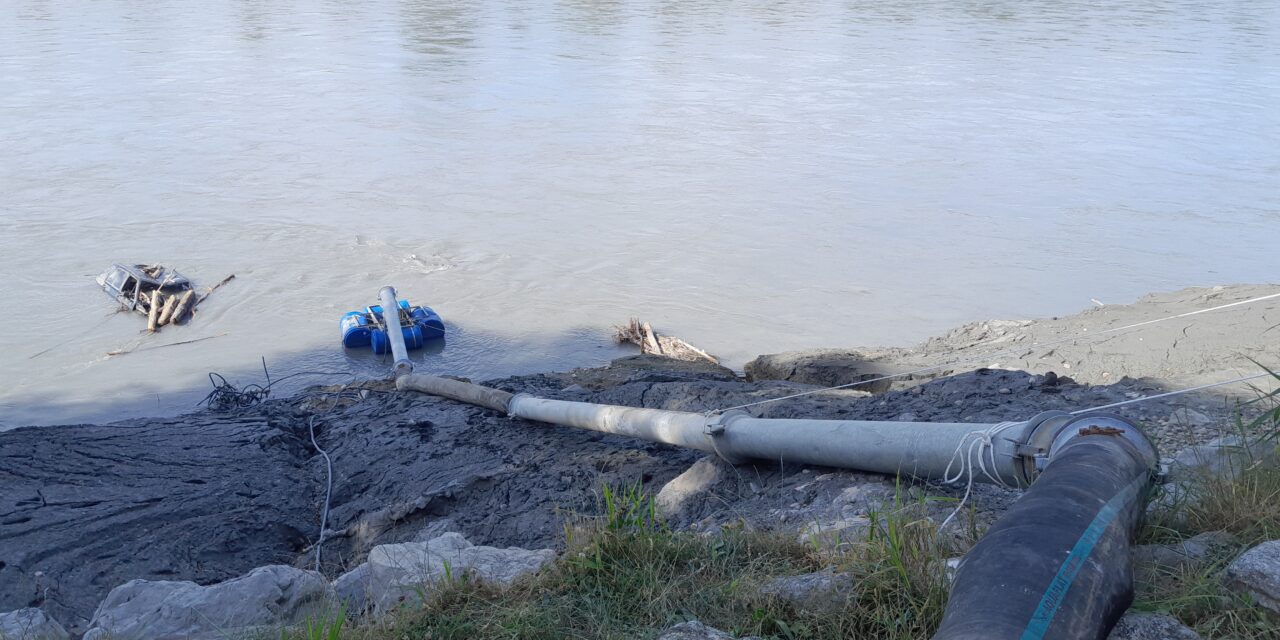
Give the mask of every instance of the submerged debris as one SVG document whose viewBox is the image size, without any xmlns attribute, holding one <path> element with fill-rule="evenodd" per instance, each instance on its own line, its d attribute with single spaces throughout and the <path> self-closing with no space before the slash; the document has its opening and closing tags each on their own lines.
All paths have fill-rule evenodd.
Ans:
<svg viewBox="0 0 1280 640">
<path fill-rule="evenodd" d="M 631 343 L 641 347 L 641 354 L 651 354 L 684 361 L 708 361 L 719 365 L 717 358 L 679 338 L 657 334 L 648 322 L 643 322 L 636 318 L 632 318 L 627 325 L 615 327 L 615 340 L 620 343 Z"/>
<path fill-rule="evenodd" d="M 122 309 L 135 311 L 147 318 L 147 330 L 153 333 L 166 324 L 181 324 L 188 315 L 194 315 L 197 306 L 207 298 L 210 293 L 235 278 L 234 273 L 208 289 L 197 299 L 191 281 L 177 271 L 158 264 L 141 264 L 131 265 L 115 264 L 97 278 L 97 283 L 120 304 Z"/>
</svg>

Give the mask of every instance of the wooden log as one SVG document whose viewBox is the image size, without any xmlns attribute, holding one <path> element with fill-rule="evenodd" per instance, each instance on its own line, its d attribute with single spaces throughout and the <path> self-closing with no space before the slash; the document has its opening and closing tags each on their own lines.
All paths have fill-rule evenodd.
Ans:
<svg viewBox="0 0 1280 640">
<path fill-rule="evenodd" d="M 172 324 L 179 324 L 184 315 L 190 310 L 191 304 L 194 298 L 195 293 L 194 289 L 188 289 L 180 298 L 178 303 L 173 313 L 173 317 L 170 319 Z"/>
<path fill-rule="evenodd" d="M 207 299 L 212 292 L 236 278 L 235 274 L 231 274 L 216 284 L 205 289 L 201 295 L 191 304 L 190 313 L 194 316 L 197 307 Z"/>
<path fill-rule="evenodd" d="M 158 324 L 161 326 L 168 324 L 172 317 L 178 301 L 178 295 L 172 295 L 166 297 L 164 306 L 161 312 Z"/>
<path fill-rule="evenodd" d="M 715 364 L 719 364 L 718 359 L 704 351 L 679 338 L 668 336 L 659 336 L 658 339 L 663 349 L 663 355 L 681 360 L 692 361 L 703 359 Z"/>
<path fill-rule="evenodd" d="M 160 309 L 161 293 L 159 289 L 155 289 L 152 293 L 149 304 L 148 323 L 147 327 L 148 331 L 153 333 L 158 330 L 159 325 L 158 321 L 160 313 Z"/>
<path fill-rule="evenodd" d="M 641 353 L 650 353 L 659 355 L 663 355 L 663 350 L 658 341 L 651 326 L 648 322 L 644 322 L 641 326 L 642 333 L 644 341 L 644 346 Z"/>
<path fill-rule="evenodd" d="M 166 344 L 156 345 L 140 348 L 139 349 L 137 344 L 127 348 L 111 351 L 106 353 L 106 357 L 110 357 L 132 353 L 138 351 L 145 351 L 173 346 L 184 345 L 212 339 L 228 335 L 227 332 L 217 334 L 195 339 Z"/>
<path fill-rule="evenodd" d="M 715 357 L 679 338 L 657 334 L 648 322 L 643 322 L 637 318 L 632 318 L 628 324 L 615 327 L 615 340 L 621 343 L 629 343 L 637 345 L 643 354 L 651 354 L 679 360 L 692 361 L 705 360 L 716 364 L 720 364 Z"/>
</svg>

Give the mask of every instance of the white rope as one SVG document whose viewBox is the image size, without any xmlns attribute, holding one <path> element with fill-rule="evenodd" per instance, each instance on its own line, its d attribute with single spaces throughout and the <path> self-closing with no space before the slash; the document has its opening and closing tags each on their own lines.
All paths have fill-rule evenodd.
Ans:
<svg viewBox="0 0 1280 640">
<path fill-rule="evenodd" d="M 328 516 L 330 508 L 333 476 L 332 461 L 327 451 L 321 448 L 316 441 L 314 425 L 315 416 L 311 415 L 308 421 L 310 439 L 313 446 L 324 458 L 326 462 L 327 475 L 325 499 L 321 518 L 318 539 L 315 546 L 316 551 L 315 568 L 316 573 L 321 573 L 321 556 Z"/>
<path fill-rule="evenodd" d="M 1061 344 L 1083 339 L 1095 339 L 1099 337 L 1163 322 L 1250 304 L 1280 297 L 1280 292 L 1208 308 L 1140 322 L 1104 330 L 1089 334 L 1079 334 L 1074 336 L 1041 342 L 1036 342 L 1014 349 L 985 354 L 981 356 L 956 360 L 941 364 L 889 375 L 777 397 L 716 410 L 717 413 L 791 399 L 836 390 L 849 388 L 904 377 L 941 370 L 950 367 L 988 361 L 995 358 L 1022 353 L 1028 350 Z"/>
<path fill-rule="evenodd" d="M 985 478 L 993 484 L 1008 489 L 1019 488 L 1006 482 L 995 472 L 998 465 L 995 455 L 994 439 L 1009 428 L 1026 424 L 1020 421 L 1002 422 L 985 429 L 972 431 L 965 435 L 957 446 L 943 474 L 943 483 L 952 484 L 966 479 L 965 491 L 959 503 L 938 528 L 939 533 L 957 516 L 967 503 L 971 493 L 975 477 L 975 465 Z M 957 470 L 952 473 L 953 466 Z"/>
<path fill-rule="evenodd" d="M 1266 377 L 1275 377 L 1271 371 L 1262 373 L 1198 386 L 1174 391 L 1146 396 L 1071 412 L 1071 415 L 1079 415 L 1085 413 L 1128 405 L 1156 399 L 1180 395 L 1192 392 L 1246 381 Z"/>
<path fill-rule="evenodd" d="M 1020 488 L 1004 481 L 995 471 L 997 464 L 994 447 L 994 439 L 1007 429 L 1024 424 L 1023 422 L 1002 422 L 986 429 L 971 431 L 962 438 L 944 471 L 943 483 L 954 484 L 962 480 L 966 481 L 966 488 L 958 505 L 944 520 L 938 528 L 940 534 L 964 507 L 970 497 L 975 477 L 978 471 L 992 484 L 1008 489 Z M 1271 370 L 1263 373 L 1172 391 L 1074 411 L 1069 415 L 1076 415 L 1164 398 L 1265 377 L 1277 377 Z"/>
</svg>

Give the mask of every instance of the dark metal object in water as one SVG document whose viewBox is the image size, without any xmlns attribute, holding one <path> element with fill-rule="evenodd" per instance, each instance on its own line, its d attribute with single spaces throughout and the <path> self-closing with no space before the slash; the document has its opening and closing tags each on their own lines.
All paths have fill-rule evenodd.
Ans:
<svg viewBox="0 0 1280 640">
<path fill-rule="evenodd" d="M 115 264 L 97 278 L 98 284 L 125 308 L 146 316 L 150 314 L 154 291 L 159 290 L 163 298 L 181 294 L 192 289 L 190 281 L 177 271 L 160 265 L 129 265 Z"/>
</svg>

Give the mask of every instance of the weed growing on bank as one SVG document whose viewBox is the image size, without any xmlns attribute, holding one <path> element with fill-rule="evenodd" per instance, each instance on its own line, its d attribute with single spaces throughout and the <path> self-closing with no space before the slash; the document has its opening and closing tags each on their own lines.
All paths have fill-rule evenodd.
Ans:
<svg viewBox="0 0 1280 640">
<path fill-rule="evenodd" d="M 1241 448 L 1222 472 L 1199 475 L 1184 484 L 1165 488 L 1176 493 L 1157 502 L 1138 540 L 1165 544 L 1182 542 L 1198 534 L 1225 531 L 1234 538 L 1203 561 L 1180 567 L 1153 567 L 1139 584 L 1133 609 L 1169 613 L 1197 631 L 1202 637 L 1247 640 L 1280 640 L 1280 621 L 1273 613 L 1225 587 L 1221 574 L 1234 558 L 1259 543 L 1280 538 L 1280 467 L 1275 464 L 1280 444 L 1280 391 L 1260 392 L 1254 404 L 1263 406 L 1262 414 L 1250 421 L 1237 420 L 1235 430 L 1249 446 Z"/>
<path fill-rule="evenodd" d="M 436 588 L 420 607 L 403 609 L 379 622 L 354 627 L 341 618 L 319 621 L 289 637 L 304 640 L 355 638 L 371 640 L 495 638 L 526 639 L 596 638 L 609 639 L 651 638 L 672 625 L 693 618 L 736 635 L 781 638 L 878 638 L 905 640 L 927 637 L 939 622 L 946 600 L 945 559 L 951 556 L 937 546 L 932 523 L 909 508 L 881 514 L 868 539 L 834 555 L 788 536 L 730 527 L 713 536 L 670 531 L 657 516 L 653 500 L 636 487 L 602 489 L 603 516 L 579 521 L 567 531 L 568 549 L 553 566 L 533 578 L 502 590 L 459 577 Z M 828 568 L 854 575 L 854 588 L 797 604 L 761 593 L 760 587 L 774 578 L 814 572 Z"/>
<path fill-rule="evenodd" d="M 1235 537 L 1235 541 L 1222 546 L 1205 561 L 1182 567 L 1154 567 L 1147 579 L 1139 583 L 1133 609 L 1168 613 L 1194 629 L 1205 638 L 1227 638 L 1245 640 L 1280 639 L 1280 623 L 1275 614 L 1226 588 L 1222 574 L 1227 565 L 1240 554 L 1259 543 L 1280 538 L 1280 469 L 1257 467 L 1243 470 L 1236 479 L 1206 478 L 1189 486 L 1186 500 L 1170 507 L 1156 510 L 1145 534 L 1166 542 L 1180 542 L 1200 533 L 1226 531 Z"/>
</svg>

